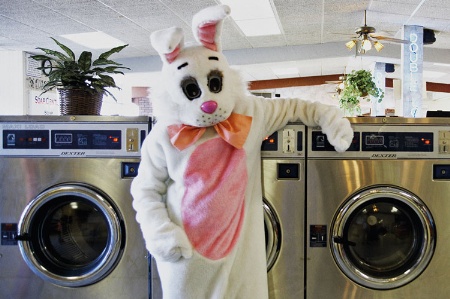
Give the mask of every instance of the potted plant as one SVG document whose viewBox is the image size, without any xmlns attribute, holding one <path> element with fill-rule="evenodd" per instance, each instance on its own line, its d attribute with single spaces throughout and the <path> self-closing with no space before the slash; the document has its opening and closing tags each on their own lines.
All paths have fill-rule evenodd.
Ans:
<svg viewBox="0 0 450 299">
<path fill-rule="evenodd" d="M 368 102 L 370 100 L 369 96 L 373 96 L 380 103 L 384 97 L 384 93 L 381 89 L 377 87 L 373 79 L 374 79 L 370 71 L 364 70 L 354 70 L 349 74 L 347 74 L 344 83 L 344 87 L 339 97 L 339 103 L 341 108 L 348 114 L 359 114 L 361 111 L 359 104 L 360 104 L 360 99 L 366 98 Z"/>
<path fill-rule="evenodd" d="M 31 56 L 34 60 L 41 61 L 41 66 L 37 68 L 42 71 L 48 77 L 49 81 L 43 86 L 43 94 L 56 87 L 60 96 L 60 111 L 62 115 L 99 115 L 104 94 L 111 95 L 115 101 L 116 99 L 107 89 L 108 87 L 119 88 L 116 84 L 114 80 L 109 74 L 123 74 L 122 69 L 129 69 L 116 62 L 108 59 L 113 54 L 119 52 L 129 45 L 119 46 L 101 54 L 97 59 L 92 60 L 92 53 L 87 51 L 82 51 L 77 60 L 73 51 L 69 48 L 55 39 L 52 38 L 57 45 L 64 51 L 62 52 L 52 50 L 38 47 L 37 49 L 44 51 L 46 55 L 35 55 Z"/>
</svg>

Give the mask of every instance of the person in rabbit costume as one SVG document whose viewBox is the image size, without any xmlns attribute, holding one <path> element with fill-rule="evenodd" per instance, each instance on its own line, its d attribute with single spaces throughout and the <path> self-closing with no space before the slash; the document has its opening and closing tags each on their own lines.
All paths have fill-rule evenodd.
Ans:
<svg viewBox="0 0 450 299">
<path fill-rule="evenodd" d="M 157 115 L 157 122 L 143 144 L 141 161 L 138 174 L 132 184 L 133 206 L 145 240 L 147 248 L 156 260 L 165 299 L 243 298 L 268 298 L 264 224 L 262 198 L 260 149 L 263 139 L 284 126 L 290 121 L 301 121 L 307 125 L 320 126 L 337 151 L 346 151 L 352 140 L 353 132 L 347 119 L 343 118 L 338 108 L 298 99 L 266 99 L 250 95 L 246 90 L 246 85 L 235 70 L 231 69 L 221 51 L 220 33 L 223 21 L 231 11 L 226 4 L 207 8 L 196 14 L 193 19 L 193 33 L 199 44 L 184 46 L 182 29 L 174 27 L 152 33 L 151 42 L 163 61 L 161 91 L 154 103 L 161 113 Z"/>
</svg>

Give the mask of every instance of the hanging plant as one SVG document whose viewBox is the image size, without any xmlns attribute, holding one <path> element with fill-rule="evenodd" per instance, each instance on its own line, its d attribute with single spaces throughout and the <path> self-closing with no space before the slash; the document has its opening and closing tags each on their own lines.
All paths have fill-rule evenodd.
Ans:
<svg viewBox="0 0 450 299">
<path fill-rule="evenodd" d="M 379 88 L 375 85 L 374 79 L 370 71 L 364 70 L 353 70 L 349 75 L 348 73 L 344 82 L 344 87 L 339 97 L 339 102 L 340 108 L 347 112 L 359 114 L 361 112 L 359 104 L 360 104 L 360 99 L 365 99 L 370 102 L 370 95 L 377 99 L 378 103 L 380 103 L 384 97 L 384 92 Z"/>
</svg>

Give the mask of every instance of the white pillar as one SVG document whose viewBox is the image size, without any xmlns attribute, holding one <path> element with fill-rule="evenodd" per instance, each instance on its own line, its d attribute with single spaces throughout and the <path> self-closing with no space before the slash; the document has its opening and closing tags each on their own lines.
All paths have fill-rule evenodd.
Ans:
<svg viewBox="0 0 450 299">
<path fill-rule="evenodd" d="M 402 81 L 399 79 L 393 79 L 393 94 L 395 106 L 395 115 L 398 116 L 403 116 L 403 112 L 402 93 Z"/>
<path fill-rule="evenodd" d="M 405 25 L 403 28 L 403 39 L 408 40 L 410 44 L 402 44 L 402 80 L 403 86 L 402 90 L 403 112 L 403 117 L 423 117 L 422 112 L 423 64 L 423 27 L 414 25 Z"/>
<path fill-rule="evenodd" d="M 377 62 L 376 62 L 372 73 L 374 78 L 374 81 L 377 87 L 384 93 L 385 91 L 385 80 L 386 76 L 385 71 L 385 63 Z M 385 115 L 384 106 L 385 108 L 384 102 L 378 103 L 378 98 L 373 98 L 375 97 L 371 96 L 372 107 L 371 112 L 371 116 L 380 116 Z"/>
</svg>

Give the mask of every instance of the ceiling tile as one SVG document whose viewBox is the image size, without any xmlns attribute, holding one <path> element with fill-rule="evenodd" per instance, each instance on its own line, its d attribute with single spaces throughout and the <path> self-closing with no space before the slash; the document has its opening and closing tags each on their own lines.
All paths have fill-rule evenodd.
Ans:
<svg viewBox="0 0 450 299">
<path fill-rule="evenodd" d="M 287 59 L 291 61 L 298 60 L 303 66 L 304 71 L 301 75 L 316 73 L 332 72 L 343 68 L 349 63 L 346 58 L 355 56 L 355 51 L 347 51 L 343 44 L 355 35 L 355 28 L 364 25 L 364 10 L 367 10 L 367 25 L 375 27 L 377 32 L 399 38 L 404 24 L 412 24 L 421 25 L 436 31 L 436 43 L 425 46 L 426 59 L 450 63 L 450 56 L 446 50 L 450 48 L 450 0 L 321 0 L 271 0 L 283 31 L 282 35 L 255 37 L 245 37 L 231 17 L 224 22 L 222 39 L 224 50 L 239 56 L 240 64 L 274 61 L 281 62 Z M 131 45 L 116 56 L 124 59 L 158 55 L 150 45 L 149 36 L 153 31 L 175 26 L 183 28 L 186 42 L 193 42 L 191 26 L 192 16 L 202 8 L 218 4 L 217 0 L 22 0 L 0 1 L 0 50 L 18 50 L 35 51 L 35 47 L 55 48 L 56 46 L 50 38 L 65 34 L 93 31 L 102 31 Z M 393 60 L 398 61 L 400 47 L 391 44 L 379 53 L 367 53 L 363 59 Z M 257 78 L 269 78 L 273 75 L 267 66 L 262 66 L 250 76 Z M 63 39 L 66 44 L 78 52 L 83 51 L 82 47 Z M 431 61 L 427 61 L 427 65 L 433 65 Z"/>
</svg>

